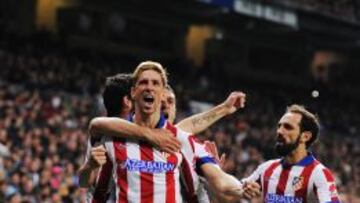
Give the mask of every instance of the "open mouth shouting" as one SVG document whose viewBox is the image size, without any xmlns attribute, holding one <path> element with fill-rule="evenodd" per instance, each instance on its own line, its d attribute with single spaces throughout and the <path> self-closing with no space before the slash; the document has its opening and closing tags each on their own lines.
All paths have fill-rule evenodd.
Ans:
<svg viewBox="0 0 360 203">
<path fill-rule="evenodd" d="M 149 109 L 153 106 L 155 98 L 154 97 L 152 94 L 148 93 L 145 92 L 142 97 L 143 103 L 144 103 L 144 107 L 147 109 Z"/>
</svg>

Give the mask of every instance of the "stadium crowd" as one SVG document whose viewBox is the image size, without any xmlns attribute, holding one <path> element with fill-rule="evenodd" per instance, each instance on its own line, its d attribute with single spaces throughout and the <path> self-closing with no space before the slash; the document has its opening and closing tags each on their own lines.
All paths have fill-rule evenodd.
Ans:
<svg viewBox="0 0 360 203">
<path fill-rule="evenodd" d="M 100 94 L 104 77 L 118 72 L 127 72 L 132 69 L 131 62 L 123 60 L 113 61 L 74 55 L 66 55 L 46 49 L 41 49 L 32 44 L 11 49 L 7 46 L 1 46 L 0 52 L 0 202 L 84 202 L 85 191 L 79 188 L 76 172 L 83 160 L 82 154 L 86 150 L 87 126 L 90 119 L 97 115 L 104 115 Z M 226 118 L 202 134 L 203 139 L 215 140 L 220 152 L 228 154 L 224 169 L 240 178 L 247 176 L 261 163 L 276 156 L 273 151 L 273 147 L 276 122 L 294 94 L 292 91 L 280 90 L 269 93 L 270 89 L 256 89 L 256 84 L 252 87 L 246 87 L 244 91 L 249 95 L 247 107 L 241 112 Z M 355 103 L 348 103 L 343 107 L 340 100 L 327 100 L 320 103 L 310 104 L 317 109 L 323 124 L 320 140 L 314 147 L 314 153 L 336 176 L 338 187 L 344 202 L 360 202 L 360 141 L 358 137 L 359 115 L 354 114 Z M 179 120 L 192 113 L 189 103 L 194 98 L 208 102 L 220 102 L 219 98 L 225 98 L 230 89 L 221 86 L 223 78 L 210 76 L 200 69 L 191 71 L 191 66 L 185 62 L 172 64 L 168 62 L 170 77 L 178 97 Z M 188 66 L 181 69 L 175 67 Z M 191 84 L 186 81 L 196 81 Z M 188 78 L 185 82 L 182 78 Z M 135 60 L 134 64 L 140 62 Z"/>
</svg>

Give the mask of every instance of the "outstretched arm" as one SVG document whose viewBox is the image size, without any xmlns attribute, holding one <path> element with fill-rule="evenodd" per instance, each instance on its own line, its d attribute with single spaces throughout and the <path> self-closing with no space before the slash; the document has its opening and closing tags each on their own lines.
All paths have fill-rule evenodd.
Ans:
<svg viewBox="0 0 360 203">
<path fill-rule="evenodd" d="M 246 182 L 242 184 L 234 177 L 226 173 L 219 168 L 215 164 L 208 163 L 201 166 L 202 173 L 203 172 L 206 179 L 207 180 L 211 190 L 213 190 L 216 195 L 221 201 L 230 202 L 235 202 L 242 198 L 250 199 L 256 197 L 260 195 L 260 185 L 254 182 Z"/>
<path fill-rule="evenodd" d="M 173 136 L 171 132 L 163 129 L 152 129 L 140 126 L 120 118 L 112 117 L 98 117 L 91 120 L 89 127 L 90 136 L 97 137 L 104 135 L 115 137 L 130 139 L 146 141 L 165 152 L 172 153 L 177 152 L 180 148 L 180 142 Z"/>
<path fill-rule="evenodd" d="M 232 92 L 224 102 L 205 112 L 194 115 L 183 120 L 179 122 L 176 126 L 184 131 L 194 134 L 198 134 L 206 129 L 214 123 L 225 116 L 233 113 L 239 109 L 244 107 L 246 99 L 246 95 L 242 92 L 236 91 L 237 92 Z"/>
</svg>

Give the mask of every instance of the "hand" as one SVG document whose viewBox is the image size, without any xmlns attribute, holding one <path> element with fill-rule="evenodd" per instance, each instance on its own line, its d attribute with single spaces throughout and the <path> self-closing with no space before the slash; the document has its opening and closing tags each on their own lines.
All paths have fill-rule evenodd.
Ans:
<svg viewBox="0 0 360 203">
<path fill-rule="evenodd" d="M 226 158 L 226 154 L 224 152 L 219 159 L 219 155 L 215 142 L 205 141 L 204 143 L 206 148 L 208 149 L 211 154 L 211 156 L 212 154 L 219 165 L 221 169 L 223 169 L 225 165 Z"/>
<path fill-rule="evenodd" d="M 223 103 L 222 105 L 226 108 L 228 114 L 231 114 L 238 110 L 240 108 L 244 108 L 245 106 L 246 98 L 246 94 L 240 91 L 233 91 Z"/>
<path fill-rule="evenodd" d="M 91 150 L 90 154 L 91 154 L 90 158 L 87 164 L 89 167 L 95 169 L 105 164 L 107 160 L 106 157 L 106 150 L 103 145 L 100 145 L 96 147 L 92 147 Z"/>
<path fill-rule="evenodd" d="M 146 138 L 147 136 L 147 141 L 148 141 L 160 150 L 167 153 L 171 153 L 172 154 L 180 151 L 181 146 L 180 141 L 179 142 L 173 134 L 173 133 L 168 130 L 162 129 L 149 129 Z"/>
<path fill-rule="evenodd" d="M 243 198 L 250 199 L 260 196 L 261 192 L 260 193 L 260 188 L 261 188 L 259 184 L 255 182 L 252 182 L 248 181 L 250 182 L 245 182 L 242 189 L 243 189 Z"/>
</svg>

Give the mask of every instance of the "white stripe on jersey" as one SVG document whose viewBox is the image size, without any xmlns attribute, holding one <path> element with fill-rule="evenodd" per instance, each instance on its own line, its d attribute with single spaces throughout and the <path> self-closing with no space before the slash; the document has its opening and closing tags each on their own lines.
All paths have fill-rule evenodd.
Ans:
<svg viewBox="0 0 360 203">
<path fill-rule="evenodd" d="M 279 184 L 280 176 L 280 175 L 282 171 L 282 169 L 281 165 L 280 165 L 276 167 L 272 174 L 269 178 L 267 192 L 270 193 L 276 193 L 277 185 Z"/>
<path fill-rule="evenodd" d="M 141 183 L 140 172 L 138 171 L 127 171 L 127 180 L 128 186 L 127 197 L 129 202 L 140 202 L 141 198 L 141 191 L 140 193 L 141 187 Z M 132 142 L 126 142 L 127 158 L 127 159 L 140 160 L 141 160 L 141 156 L 140 147 L 138 143 Z"/>
<path fill-rule="evenodd" d="M 154 194 L 154 203 L 159 203 L 163 201 L 166 197 L 165 198 L 166 192 L 166 173 L 154 173 L 153 176 L 154 182 L 158 183 L 159 184 L 154 184 L 154 191 L 156 191 Z M 157 153 L 153 152 L 154 161 L 159 162 L 166 162 L 166 160 L 164 156 L 159 153 Z"/>
</svg>

